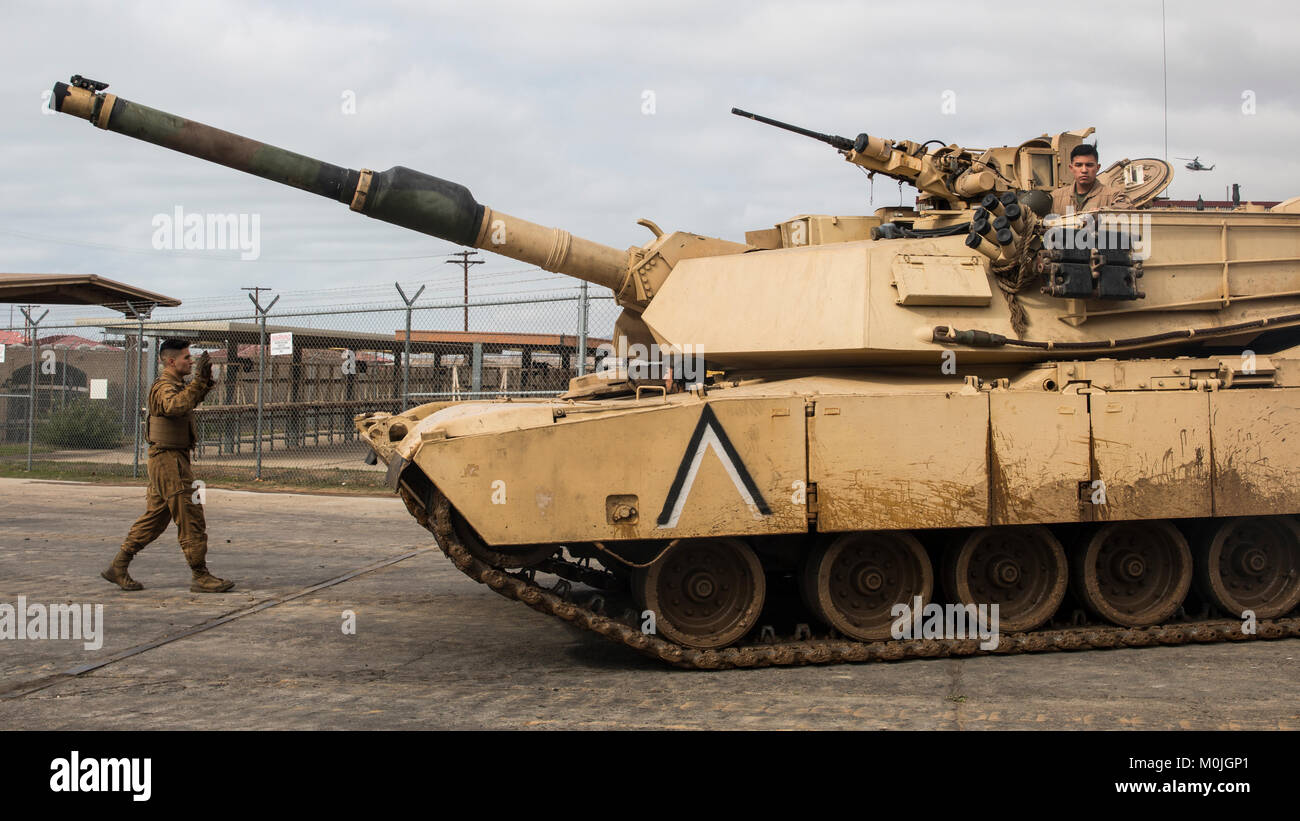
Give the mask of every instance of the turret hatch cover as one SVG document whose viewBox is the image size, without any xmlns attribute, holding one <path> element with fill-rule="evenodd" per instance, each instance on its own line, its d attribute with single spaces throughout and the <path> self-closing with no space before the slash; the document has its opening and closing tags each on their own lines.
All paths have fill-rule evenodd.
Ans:
<svg viewBox="0 0 1300 821">
<path fill-rule="evenodd" d="M 1165 190 L 1172 181 L 1173 169 L 1171 165 L 1163 160 L 1152 158 L 1142 158 L 1134 160 L 1125 160 L 1117 161 L 1098 174 L 1098 180 L 1107 186 L 1118 187 L 1124 191 L 1135 207 L 1144 206 Z"/>
</svg>

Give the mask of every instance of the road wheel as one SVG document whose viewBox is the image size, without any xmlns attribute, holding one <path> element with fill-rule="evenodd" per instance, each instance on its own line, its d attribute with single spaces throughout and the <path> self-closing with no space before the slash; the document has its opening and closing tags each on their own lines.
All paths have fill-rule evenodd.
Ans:
<svg viewBox="0 0 1300 821">
<path fill-rule="evenodd" d="M 1045 623 L 1060 606 L 1065 596 L 1068 574 L 1065 550 L 1049 529 L 1041 526 L 978 528 L 946 551 L 943 569 L 944 585 L 952 599 L 962 604 L 998 604 L 999 629 L 1008 632 L 1029 631 Z"/>
<path fill-rule="evenodd" d="M 1248 609 L 1262 620 L 1284 615 L 1300 604 L 1300 527 L 1290 518 L 1277 516 L 1236 518 L 1221 521 L 1198 542 L 1196 552 L 1196 576 L 1199 590 L 1218 607 L 1237 618 Z"/>
<path fill-rule="evenodd" d="M 1121 626 L 1138 627 L 1159 624 L 1173 616 L 1186 597 L 1192 581 L 1193 567 L 1190 549 L 1182 534 L 1171 523 L 1162 521 L 1133 521 L 1106 524 L 1097 529 L 1073 557 L 1072 580 L 1076 592 L 1087 607 L 1098 616 Z"/>
<path fill-rule="evenodd" d="M 765 601 L 766 581 L 760 561 L 749 546 L 737 539 L 698 539 L 681 541 L 648 567 L 635 572 L 632 582 L 637 600 L 654 613 L 656 632 L 684 646 L 703 649 L 721 648 L 740 640 L 757 622 Z"/>
<path fill-rule="evenodd" d="M 891 637 L 891 626 L 897 618 L 890 614 L 896 604 L 914 607 L 916 597 L 920 597 L 922 606 L 930 600 L 933 589 L 933 572 L 929 558 L 919 541 L 907 532 L 861 532 L 845 534 L 813 550 L 803 562 L 801 583 L 808 605 L 820 619 L 846 636 L 859 640 L 877 640 Z"/>
</svg>

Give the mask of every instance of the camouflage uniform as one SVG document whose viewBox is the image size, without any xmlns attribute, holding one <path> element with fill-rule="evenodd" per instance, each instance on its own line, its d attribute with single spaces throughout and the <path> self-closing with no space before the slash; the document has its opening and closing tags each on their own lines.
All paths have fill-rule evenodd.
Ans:
<svg viewBox="0 0 1300 821">
<path fill-rule="evenodd" d="M 235 585 L 210 575 L 206 566 L 207 538 L 203 507 L 194 500 L 194 481 L 190 463 L 190 453 L 197 439 L 193 410 L 205 397 L 213 385 L 212 381 L 196 374 L 188 386 L 177 375 L 164 371 L 153 384 L 148 397 L 149 424 L 147 438 L 150 444 L 147 463 L 148 481 L 146 511 L 132 526 L 113 565 L 102 576 L 126 589 L 142 589 L 126 572 L 126 565 L 132 557 L 164 532 L 170 522 L 176 521 L 180 546 L 193 572 L 192 592 L 224 592 Z"/>
<path fill-rule="evenodd" d="M 1126 209 L 1134 207 L 1124 191 L 1117 187 L 1105 186 L 1099 180 L 1094 180 L 1093 186 L 1087 194 L 1081 197 L 1076 195 L 1074 181 L 1052 191 L 1052 213 L 1058 215 L 1111 208 Z"/>
</svg>

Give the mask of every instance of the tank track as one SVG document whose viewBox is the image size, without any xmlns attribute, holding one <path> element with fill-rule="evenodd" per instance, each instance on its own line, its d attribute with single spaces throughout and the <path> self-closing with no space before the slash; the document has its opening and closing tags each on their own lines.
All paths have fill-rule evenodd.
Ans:
<svg viewBox="0 0 1300 821">
<path fill-rule="evenodd" d="M 458 537 L 452 525 L 450 503 L 441 493 L 433 492 L 432 518 L 403 486 L 400 492 L 410 513 L 434 535 L 441 550 L 461 572 L 503 596 L 634 649 L 640 653 L 681 668 L 709 670 L 988 655 L 1087 650 L 1289 638 L 1300 637 L 1300 618 L 1259 620 L 1255 635 L 1243 633 L 1240 620 L 1201 620 L 1139 628 L 1091 624 L 1002 635 L 997 649 L 982 650 L 977 639 L 916 639 L 867 642 L 837 638 L 784 639 L 768 634 L 766 642 L 748 643 L 716 650 L 691 649 L 641 631 L 634 617 L 615 618 L 603 612 L 605 598 L 597 592 L 583 603 L 571 597 L 570 580 L 600 589 L 609 586 L 610 574 L 573 562 L 550 558 L 532 570 L 512 572 L 493 567 L 474 556 Z M 541 587 L 534 579 L 537 569 L 561 577 L 554 588 Z"/>
</svg>

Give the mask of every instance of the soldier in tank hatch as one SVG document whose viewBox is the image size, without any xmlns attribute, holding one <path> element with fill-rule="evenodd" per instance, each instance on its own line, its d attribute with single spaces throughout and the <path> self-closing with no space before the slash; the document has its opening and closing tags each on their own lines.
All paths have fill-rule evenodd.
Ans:
<svg viewBox="0 0 1300 821">
<path fill-rule="evenodd" d="M 1070 167 L 1074 178 L 1073 182 L 1058 188 L 1052 192 L 1052 213 L 1059 215 L 1110 208 L 1128 209 L 1135 207 L 1122 189 L 1104 185 L 1096 178 L 1100 167 L 1098 151 L 1094 145 L 1081 144 L 1072 149 Z"/>
</svg>

